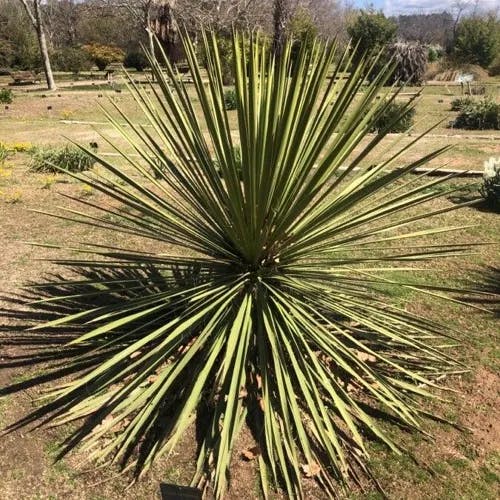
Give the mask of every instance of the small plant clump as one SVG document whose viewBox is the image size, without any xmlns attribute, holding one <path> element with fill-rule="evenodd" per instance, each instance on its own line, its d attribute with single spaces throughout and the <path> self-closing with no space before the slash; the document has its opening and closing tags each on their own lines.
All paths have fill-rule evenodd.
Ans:
<svg viewBox="0 0 500 500">
<path fill-rule="evenodd" d="M 458 115 L 453 123 L 453 127 L 457 128 L 473 130 L 483 130 L 487 129 L 500 130 L 500 104 L 488 98 L 485 98 L 480 100 L 472 100 L 461 107 Z"/>
<path fill-rule="evenodd" d="M 393 102 L 389 103 L 379 116 L 374 121 L 370 131 L 375 132 L 385 131 L 387 133 L 403 133 L 408 131 L 413 125 L 416 111 L 413 107 L 409 107 L 406 103 Z"/>
<path fill-rule="evenodd" d="M 4 89 L 0 89 L 0 103 L 7 104 L 8 104 L 12 103 L 13 99 L 13 93 L 11 89 L 10 89 L 2 88 Z"/>
<path fill-rule="evenodd" d="M 75 146 L 67 145 L 63 147 L 49 148 L 36 148 L 32 150 L 32 157 L 29 165 L 29 169 L 36 172 L 51 172 L 56 173 L 65 170 L 72 172 L 80 172 L 88 170 L 92 168 L 95 162 L 93 158 L 87 153 L 81 149 Z"/>
<path fill-rule="evenodd" d="M 228 110 L 236 110 L 237 108 L 237 98 L 236 93 L 234 89 L 228 89 L 224 94 L 224 99 L 225 109 Z"/>
<path fill-rule="evenodd" d="M 500 160 L 496 160 L 493 158 L 486 162 L 484 174 L 484 182 L 480 189 L 480 193 L 486 201 L 488 205 L 500 211 Z"/>
<path fill-rule="evenodd" d="M 461 111 L 464 107 L 469 105 L 475 102 L 474 98 L 473 98 L 469 96 L 464 96 L 466 97 L 459 97 L 451 101 L 451 111 Z"/>
<path fill-rule="evenodd" d="M 6 144 L 0 142 L 0 166 L 2 166 L 5 162 L 5 161 L 10 154 L 10 151 Z"/>
</svg>

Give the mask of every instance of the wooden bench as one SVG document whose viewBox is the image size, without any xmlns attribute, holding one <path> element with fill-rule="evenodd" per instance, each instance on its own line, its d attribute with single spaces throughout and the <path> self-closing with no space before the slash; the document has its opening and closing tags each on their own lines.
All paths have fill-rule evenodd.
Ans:
<svg viewBox="0 0 500 500">
<path fill-rule="evenodd" d="M 41 82 L 39 75 L 30 71 L 18 71 L 16 72 L 12 72 L 10 75 L 14 82 L 10 85 L 29 85 L 39 83 Z"/>
</svg>

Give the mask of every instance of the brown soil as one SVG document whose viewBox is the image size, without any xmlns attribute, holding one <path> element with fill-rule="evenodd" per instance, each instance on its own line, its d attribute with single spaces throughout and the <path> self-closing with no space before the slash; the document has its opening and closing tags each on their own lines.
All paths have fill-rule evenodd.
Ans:
<svg viewBox="0 0 500 500">
<path fill-rule="evenodd" d="M 464 413 L 462 420 L 463 424 L 471 430 L 475 447 L 475 451 L 479 458 L 483 458 L 491 452 L 496 452 L 500 450 L 500 390 L 499 375 L 482 368 L 475 374 L 475 379 L 473 384 L 464 388 L 464 403 L 462 409 Z"/>
</svg>

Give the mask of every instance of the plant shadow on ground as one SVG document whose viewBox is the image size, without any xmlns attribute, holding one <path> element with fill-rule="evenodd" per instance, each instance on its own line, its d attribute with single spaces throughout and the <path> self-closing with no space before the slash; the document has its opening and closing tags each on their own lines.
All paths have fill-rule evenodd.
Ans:
<svg viewBox="0 0 500 500">
<path fill-rule="evenodd" d="M 488 200 L 487 200 L 480 194 L 479 189 L 480 184 L 474 184 L 457 191 L 455 195 L 446 197 L 449 201 L 455 204 L 467 204 L 471 207 L 481 212 L 491 213 L 495 213 L 499 212 L 500 206 L 494 204 Z"/>
<path fill-rule="evenodd" d="M 476 273 L 475 280 L 477 290 L 482 293 L 481 295 L 469 297 L 467 299 L 469 303 L 475 304 L 490 310 L 496 317 L 500 317 L 500 267 L 489 266 Z"/>
<path fill-rule="evenodd" d="M 198 274 L 196 269 L 181 268 L 171 269 L 171 276 L 167 279 L 153 266 L 139 268 L 129 267 L 114 268 L 102 266 L 71 269 L 74 281 L 68 281 L 60 275 L 50 275 L 46 283 L 28 285 L 23 293 L 16 296 L 2 298 L 13 307 L 0 311 L 4 318 L 15 322 L 16 327 L 11 325 L 0 326 L 0 330 L 11 334 L 2 340 L 2 345 L 20 348 L 20 353 L 2 358 L 0 369 L 27 369 L 27 376 L 15 377 L 12 384 L 0 389 L 0 398 L 34 387 L 57 382 L 63 383 L 65 378 L 82 376 L 106 361 L 115 354 L 125 349 L 145 332 L 139 320 L 130 325 L 126 331 L 115 330 L 97 343 L 67 345 L 72 341 L 98 326 L 99 322 L 86 325 L 65 324 L 63 328 L 46 324 L 79 312 L 116 304 L 134 297 L 137 286 L 147 281 L 150 293 L 160 293 L 175 288 L 188 287 Z M 140 447 L 127 450 L 126 457 L 135 456 L 138 462 L 138 470 L 156 442 L 163 440 L 170 432 L 175 424 L 175 401 L 166 401 L 157 418 L 162 425 L 153 426 L 145 435 Z M 38 427 L 50 422 L 71 405 L 85 400 L 88 392 L 83 391 L 58 401 L 50 401 L 6 428 L 8 433 L 26 426 Z M 105 411 L 90 416 L 64 442 L 57 460 L 77 446 L 110 412 L 109 406 Z M 107 293 L 102 293 L 102 286 L 107 287 Z M 161 324 L 169 320 L 162 316 Z M 146 326 L 151 329 L 155 326 L 150 323 Z M 178 386 L 179 393 L 186 389 Z M 106 347 L 100 348 L 102 344 L 110 344 Z M 175 316 L 175 309 L 170 313 Z"/>
<path fill-rule="evenodd" d="M 48 388 L 67 379 L 83 376 L 135 342 L 142 334 L 168 322 L 169 316 L 162 315 L 156 324 L 141 325 L 140 320 L 128 325 L 126 330 L 115 330 L 102 341 L 114 340 L 113 345 L 105 350 L 96 350 L 96 344 L 69 344 L 98 326 L 100 322 L 85 324 L 65 324 L 61 327 L 47 324 L 80 312 L 114 305 L 136 296 L 134 289 L 145 290 L 144 283 L 150 284 L 149 293 L 154 294 L 192 287 L 195 282 L 199 284 L 199 270 L 198 266 L 170 268 L 167 279 L 154 265 L 146 267 L 109 267 L 101 264 L 95 267 L 71 267 L 67 270 L 73 277 L 70 282 L 62 274 L 52 274 L 46 277 L 46 284 L 34 283 L 26 286 L 22 294 L 2 298 L 6 303 L 12 306 L 0 311 L 0 315 L 16 324 L 0 325 L 0 333 L 4 332 L 10 334 L 2 340 L 2 345 L 20 348 L 16 354 L 4 356 L 0 364 L 0 369 L 22 370 L 22 375 L 15 377 L 10 385 L 0 388 L 0 398 L 8 396 L 36 387 L 44 386 Z M 139 446 L 132 447 L 126 451 L 122 461 L 124 467 L 129 459 L 136 459 L 136 475 L 140 473 L 146 459 L 153 448 L 166 439 L 175 427 L 177 415 L 175 398 L 164 402 L 156 420 L 157 425 L 150 426 Z M 6 432 L 12 432 L 27 426 L 33 430 L 50 423 L 71 405 L 83 402 L 88 395 L 85 389 L 62 400 L 52 401 L 34 409 L 31 413 L 6 427 Z M 85 417 L 63 442 L 54 458 L 57 462 L 72 450 L 111 413 L 108 406 L 101 412 Z M 198 406 L 195 421 L 195 431 L 197 454 L 203 445 L 204 431 L 212 422 L 214 409 L 208 392 Z M 249 409 L 246 421 L 249 432 L 255 443 L 262 442 L 263 412 Z M 405 428 L 393 416 L 361 403 L 367 413 Z M 246 390 L 252 399 L 257 399 L 259 381 L 254 380 L 247 384 Z M 175 392 L 181 394 L 190 388 L 190 380 L 179 380 Z M 339 430 L 344 439 L 349 440 L 348 434 Z M 257 447 L 256 455 L 266 452 L 261 448 Z M 173 307 L 170 318 L 179 314 Z M 107 293 L 102 293 L 102 286 L 108 287 Z M 87 322 L 92 321 L 93 316 L 86 318 Z"/>
<path fill-rule="evenodd" d="M 190 288 L 199 278 L 199 270 L 196 266 L 172 268 L 167 278 L 154 265 L 138 268 L 133 266 L 116 268 L 103 264 L 92 267 L 78 267 L 69 269 L 73 277 L 71 282 L 59 274 L 48 275 L 46 284 L 34 284 L 26 287 L 24 294 L 3 299 L 13 307 L 0 311 L 4 317 L 14 321 L 16 326 L 0 326 L 0 331 L 10 332 L 9 336 L 2 340 L 2 344 L 22 348 L 21 353 L 4 357 L 0 363 L 0 369 L 26 369 L 29 373 L 15 379 L 11 385 L 0 389 L 0 398 L 34 387 L 61 382 L 67 377 L 76 377 L 87 373 L 136 341 L 146 330 L 140 321 L 128 326 L 127 330 L 111 332 L 102 342 L 113 340 L 110 346 L 103 350 L 96 349 L 96 344 L 67 344 L 100 324 L 78 325 L 65 324 L 63 328 L 44 324 L 84 311 L 112 305 L 136 296 L 135 290 L 139 284 L 142 290 L 145 282 L 150 285 L 149 292 L 155 294 L 174 289 Z M 165 440 L 174 428 L 177 415 L 175 398 L 164 402 L 156 420 L 157 424 L 149 428 L 139 446 L 128 449 L 123 461 L 134 457 L 137 461 L 137 474 L 154 446 Z M 25 417 L 7 427 L 7 431 L 14 431 L 24 426 L 40 427 L 43 423 L 49 423 L 71 405 L 85 400 L 88 392 L 82 391 L 61 401 L 51 401 L 35 409 Z M 491 267 L 484 270 L 478 278 L 476 290 L 485 293 L 476 297 L 467 297 L 469 301 L 491 308 L 500 316 L 500 268 Z M 56 458 L 57 461 L 72 450 L 111 413 L 108 406 L 104 411 L 90 416 L 68 436 Z M 198 452 L 201 448 L 204 428 L 211 423 L 212 408 L 208 396 L 199 404 L 195 422 Z M 259 412 L 249 412 L 246 423 L 256 443 L 261 442 L 262 416 Z M 359 401 L 365 411 L 374 417 L 407 431 L 392 415 Z M 189 388 L 189 383 L 178 383 L 177 391 L 181 394 Z M 156 327 L 169 320 L 162 316 Z M 369 439 L 376 443 L 376 436 L 367 435 Z M 148 332 L 156 325 L 147 324 Z M 174 308 L 171 313 L 174 318 L 178 312 Z M 103 295 L 102 286 L 107 287 L 107 293 Z M 370 475 L 374 485 L 378 485 L 376 479 Z M 37 326 L 37 330 L 30 330 L 31 326 Z"/>
</svg>

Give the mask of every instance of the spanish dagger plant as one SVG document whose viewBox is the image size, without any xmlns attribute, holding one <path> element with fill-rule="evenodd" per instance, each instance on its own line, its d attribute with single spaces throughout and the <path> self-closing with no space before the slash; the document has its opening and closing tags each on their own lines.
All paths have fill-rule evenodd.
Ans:
<svg viewBox="0 0 500 500">
<path fill-rule="evenodd" d="M 233 36 L 236 117 L 225 110 L 221 68 L 214 35 L 203 34 L 206 71 L 201 69 L 192 40 L 182 37 L 192 82 L 186 85 L 168 61 L 151 60 L 156 83 L 143 87 L 130 80 L 129 88 L 146 121 L 138 125 L 117 105 L 104 113 L 129 147 L 114 146 L 125 168 L 84 147 L 107 174 L 68 173 L 111 199 L 109 204 L 94 204 L 86 199 L 83 210 L 52 214 L 117 233 L 121 240 L 145 241 L 152 250 L 86 243 L 75 249 L 83 257 L 59 261 L 87 273 L 84 278 L 58 282 L 62 294 L 43 300 L 62 304 L 89 303 L 88 307 L 69 308 L 59 318 L 37 327 L 67 328 L 76 324 L 86 330 L 67 347 L 81 349 L 71 365 L 80 375 L 50 391 L 51 400 L 11 428 L 31 423 L 44 414 L 52 424 L 79 423 L 66 442 L 66 451 L 79 444 L 91 459 L 121 463 L 141 476 L 158 457 L 170 454 L 203 408 L 205 425 L 200 430 L 198 459 L 192 485 L 211 484 L 218 499 L 227 491 L 235 442 L 243 426 L 248 425 L 260 450 L 258 460 L 264 495 L 273 487 L 282 488 L 291 498 L 303 497 L 302 476 L 313 476 L 331 497 L 367 472 L 368 440 L 379 440 L 396 453 L 403 451 L 380 422 L 380 415 L 420 433 L 427 414 L 425 400 L 435 396 L 443 375 L 462 369 L 446 350 L 450 336 L 445 327 L 392 302 L 388 290 L 396 286 L 446 299 L 448 289 L 413 281 L 425 261 L 459 255 L 467 246 L 419 242 L 460 227 L 433 227 L 429 218 L 448 209 L 428 210 L 426 203 L 443 194 L 429 188 L 449 180 L 409 174 L 448 150 L 446 146 L 406 165 L 405 154 L 421 136 L 367 167 L 367 160 L 387 134 L 368 134 L 374 121 L 397 96 L 398 89 L 383 87 L 392 72 L 390 64 L 368 85 L 364 78 L 374 63 L 370 57 L 355 63 L 334 44 L 313 43 L 292 60 L 290 42 L 276 61 L 263 39 L 237 34 Z"/>
</svg>

